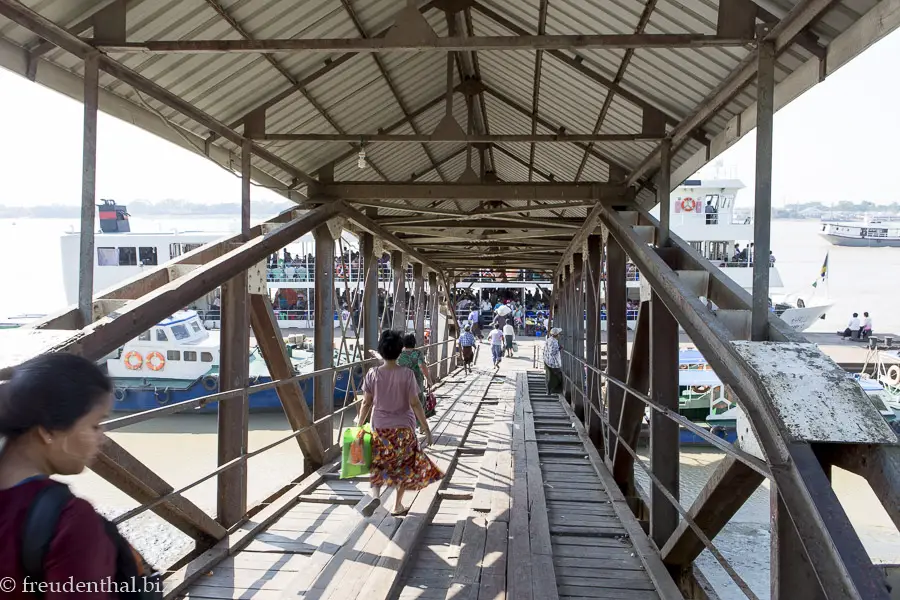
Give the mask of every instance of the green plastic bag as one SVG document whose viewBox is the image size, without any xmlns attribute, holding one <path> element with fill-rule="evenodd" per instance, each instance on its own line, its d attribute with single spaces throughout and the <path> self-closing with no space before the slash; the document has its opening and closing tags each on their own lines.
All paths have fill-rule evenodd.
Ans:
<svg viewBox="0 0 900 600">
<path fill-rule="evenodd" d="M 357 427 L 347 427 L 343 430 L 342 437 L 342 457 L 340 479 L 346 479 L 361 476 L 369 473 L 372 459 L 372 432 L 371 425 L 368 423 L 361 428 Z M 362 452 L 362 462 L 357 465 L 359 457 L 354 460 L 354 453 L 352 447 L 359 436 L 361 430 L 363 433 L 361 440 Z"/>
</svg>

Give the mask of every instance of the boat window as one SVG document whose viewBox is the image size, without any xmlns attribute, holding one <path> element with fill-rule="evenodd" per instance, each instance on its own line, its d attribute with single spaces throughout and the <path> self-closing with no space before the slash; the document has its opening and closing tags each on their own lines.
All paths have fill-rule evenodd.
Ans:
<svg viewBox="0 0 900 600">
<path fill-rule="evenodd" d="M 180 359 L 180 351 L 176 350 L 168 350 L 167 353 L 167 360 L 172 361 L 179 361 Z"/>
<path fill-rule="evenodd" d="M 183 353 L 183 357 L 185 361 L 196 361 L 197 359 L 197 353 L 194 351 L 186 351 Z"/>
<path fill-rule="evenodd" d="M 141 341 L 150 341 L 151 339 L 151 333 L 149 329 L 141 334 L 140 335 L 138 339 Z"/>
<path fill-rule="evenodd" d="M 158 265 L 157 251 L 156 247 L 139 247 L 139 256 L 140 264 L 144 266 Z"/>
<path fill-rule="evenodd" d="M 156 329 L 156 340 L 159 341 L 168 341 L 168 338 L 166 334 L 164 329 L 160 328 Z"/>
<path fill-rule="evenodd" d="M 172 332 L 176 340 L 183 340 L 189 338 L 191 334 L 190 333 L 187 328 L 184 324 L 178 324 L 171 327 Z"/>
<path fill-rule="evenodd" d="M 108 247 L 97 247 L 98 263 L 97 261 L 98 266 L 118 266 L 119 263 L 116 248 Z"/>
<path fill-rule="evenodd" d="M 207 352 L 201 352 L 201 361 L 204 362 L 212 362 L 213 360 L 213 356 L 211 353 Z"/>
<path fill-rule="evenodd" d="M 119 266 L 132 266 L 137 265 L 137 255 L 135 247 L 120 247 L 118 250 Z"/>
<path fill-rule="evenodd" d="M 201 331 L 201 327 L 197 321 L 190 321 L 191 325 L 194 331 L 195 332 L 199 333 Z"/>
</svg>

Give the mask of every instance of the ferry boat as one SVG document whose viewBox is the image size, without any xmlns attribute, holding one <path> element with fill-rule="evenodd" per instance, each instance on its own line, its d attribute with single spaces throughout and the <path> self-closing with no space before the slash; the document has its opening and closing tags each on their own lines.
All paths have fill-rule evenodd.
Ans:
<svg viewBox="0 0 900 600">
<path fill-rule="evenodd" d="M 819 234 L 832 244 L 838 246 L 865 247 L 900 247 L 900 217 L 892 216 L 886 217 L 875 216 L 866 218 L 863 222 L 843 222 L 824 223 Z"/>
<path fill-rule="evenodd" d="M 106 372 L 114 384 L 115 412 L 139 412 L 204 396 L 219 392 L 219 332 L 205 328 L 199 314 L 191 309 L 176 313 L 125 344 L 105 359 Z M 302 344 L 287 344 L 287 351 L 297 375 L 313 371 L 313 353 Z M 250 410 L 254 412 L 279 411 L 283 409 L 274 388 L 249 395 Z M 268 383 L 272 380 L 258 347 L 250 350 L 249 369 L 249 385 Z M 334 387 L 334 402 L 336 407 L 343 406 L 346 401 L 352 402 L 354 397 L 353 388 L 347 392 L 350 375 L 349 371 L 341 371 L 336 376 Z M 313 379 L 300 382 L 307 404 L 313 408 Z M 211 403 L 196 410 L 200 412 L 217 412 L 217 403 Z M 361 384 L 361 369 L 356 368 L 353 374 L 356 387 Z M 335 363 L 345 362 L 336 354 Z"/>
</svg>

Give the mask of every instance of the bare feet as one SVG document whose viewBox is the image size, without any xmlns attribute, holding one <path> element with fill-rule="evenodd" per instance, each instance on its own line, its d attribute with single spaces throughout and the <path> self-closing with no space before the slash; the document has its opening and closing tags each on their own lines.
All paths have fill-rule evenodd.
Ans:
<svg viewBox="0 0 900 600">
<path fill-rule="evenodd" d="M 410 508 L 399 505 L 395 505 L 394 509 L 392 513 L 393 516 L 403 516 L 407 514 Z"/>
</svg>

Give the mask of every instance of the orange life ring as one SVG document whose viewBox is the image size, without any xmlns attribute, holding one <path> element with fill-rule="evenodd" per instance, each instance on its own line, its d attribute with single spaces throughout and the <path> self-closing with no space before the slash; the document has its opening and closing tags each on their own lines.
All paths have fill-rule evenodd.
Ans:
<svg viewBox="0 0 900 600">
<path fill-rule="evenodd" d="M 337 277 L 343 279 L 345 276 L 345 269 L 343 263 L 338 263 L 336 267 L 336 273 Z"/>
<path fill-rule="evenodd" d="M 164 367 L 165 363 L 165 359 L 161 353 L 155 351 L 147 354 L 147 365 L 150 370 L 155 371 L 159 371 Z"/>
<path fill-rule="evenodd" d="M 696 206 L 696 203 L 694 199 L 690 197 L 687 197 L 682 200 L 681 205 L 682 209 L 686 212 L 693 212 Z"/>
<path fill-rule="evenodd" d="M 130 370 L 138 370 L 142 368 L 143 362 L 143 358 L 137 351 L 131 351 L 126 353 L 124 357 L 124 363 L 126 368 Z"/>
</svg>

